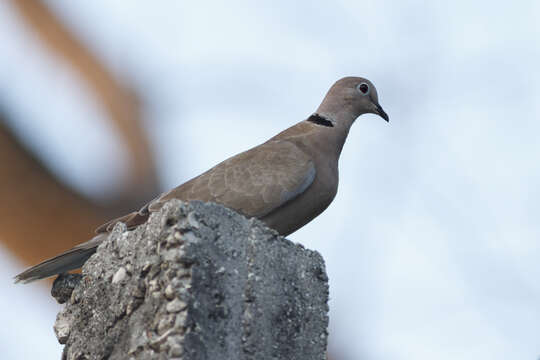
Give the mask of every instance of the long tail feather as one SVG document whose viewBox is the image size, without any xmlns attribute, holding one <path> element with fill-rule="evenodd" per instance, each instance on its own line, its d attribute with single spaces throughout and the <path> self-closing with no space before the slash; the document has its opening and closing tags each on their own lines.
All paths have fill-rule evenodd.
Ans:
<svg viewBox="0 0 540 360">
<path fill-rule="evenodd" d="M 81 267 L 91 255 L 95 253 L 97 246 L 104 240 L 105 240 L 108 234 L 104 233 L 96 236 L 90 240 L 54 257 L 44 261 L 41 263 L 31 267 L 14 277 L 15 283 L 27 283 L 72 270 Z"/>
</svg>

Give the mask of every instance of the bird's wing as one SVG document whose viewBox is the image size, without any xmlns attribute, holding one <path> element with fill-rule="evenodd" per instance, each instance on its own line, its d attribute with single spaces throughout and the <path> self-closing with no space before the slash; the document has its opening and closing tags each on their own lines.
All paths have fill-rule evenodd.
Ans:
<svg viewBox="0 0 540 360">
<path fill-rule="evenodd" d="M 162 195 L 149 203 L 139 211 L 113 220 L 103 225 L 95 231 L 99 232 L 110 231 L 116 222 L 123 221 L 130 229 L 145 222 L 151 212 L 159 210 L 166 201 L 174 198 L 186 201 L 196 200 L 218 203 L 251 217 L 262 217 L 269 214 L 284 204 L 294 199 L 304 192 L 314 181 L 316 174 L 314 162 L 308 155 L 292 142 L 284 140 L 272 140 L 261 145 L 239 154 L 226 160 L 199 176 Z"/>
</svg>

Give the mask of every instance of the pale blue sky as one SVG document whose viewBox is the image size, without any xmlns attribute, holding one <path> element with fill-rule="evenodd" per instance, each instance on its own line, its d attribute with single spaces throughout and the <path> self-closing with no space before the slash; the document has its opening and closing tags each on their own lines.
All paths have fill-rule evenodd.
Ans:
<svg viewBox="0 0 540 360">
<path fill-rule="evenodd" d="M 441 2 L 409 1 L 374 1 L 294 2 L 203 1 L 190 4 L 110 1 L 74 2 L 63 0 L 49 2 L 100 57 L 138 90 L 146 106 L 147 122 L 165 189 L 181 183 L 227 157 L 259 143 L 312 113 L 333 81 L 345 75 L 366 76 L 377 86 L 380 102 L 390 116 L 390 125 L 372 115 L 361 116 L 352 129 L 340 161 L 340 188 L 336 200 L 325 213 L 289 238 L 321 252 L 327 261 L 331 294 L 331 349 L 343 359 L 393 360 L 452 359 L 535 359 L 540 356 L 539 209 L 540 55 L 539 2 L 465 1 Z M 4 3 L 0 3 L 0 99 L 18 123 L 12 124 L 60 175 L 86 193 L 101 196 L 117 188 L 125 151 L 117 146 L 100 109 L 74 74 L 45 52 Z M 21 304 L 21 309 L 5 315 L 12 326 L 32 332 L 33 345 L 25 346 L 15 339 L 16 332 L 2 336 L 14 359 L 25 358 L 32 349 L 46 351 L 48 358 L 58 358 L 60 351 L 51 329 L 57 306 L 36 303 L 35 325 L 17 315 L 29 311 L 27 287 L 11 287 L 9 278 L 2 280 L 3 302 Z M 14 275 L 21 266 L 11 264 L 2 271 Z"/>
</svg>

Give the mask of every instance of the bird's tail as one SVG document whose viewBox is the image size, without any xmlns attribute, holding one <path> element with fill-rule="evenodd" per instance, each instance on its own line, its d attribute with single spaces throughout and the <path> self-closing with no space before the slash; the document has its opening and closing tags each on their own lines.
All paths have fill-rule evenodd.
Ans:
<svg viewBox="0 0 540 360">
<path fill-rule="evenodd" d="M 41 263 L 31 267 L 14 277 L 15 283 L 27 283 L 72 270 L 81 267 L 91 255 L 95 253 L 97 246 L 106 239 L 108 233 L 103 233 L 96 236 L 90 240 L 75 247 L 54 257 L 44 261 Z"/>
</svg>

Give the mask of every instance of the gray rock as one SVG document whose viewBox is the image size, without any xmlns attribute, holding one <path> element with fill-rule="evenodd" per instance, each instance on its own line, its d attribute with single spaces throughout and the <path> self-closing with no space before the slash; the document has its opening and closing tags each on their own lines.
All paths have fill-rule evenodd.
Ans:
<svg viewBox="0 0 540 360">
<path fill-rule="evenodd" d="M 149 222 L 129 232 L 121 223 L 117 225 L 108 240 L 103 243 L 83 267 L 83 278 L 74 288 L 64 309 L 58 314 L 55 329 L 59 342 L 65 343 L 63 359 L 184 359 L 188 360 L 217 359 L 223 360 L 262 359 L 326 359 L 328 296 L 327 279 L 323 260 L 319 254 L 284 239 L 255 219 L 248 219 L 219 205 L 194 202 L 187 204 L 173 199 L 159 212 L 152 215 Z"/>
<path fill-rule="evenodd" d="M 56 299 L 59 304 L 62 304 L 68 301 L 74 289 L 79 283 L 82 276 L 81 274 L 75 274 L 65 273 L 59 275 L 54 281 L 51 291 L 51 295 Z"/>
</svg>

